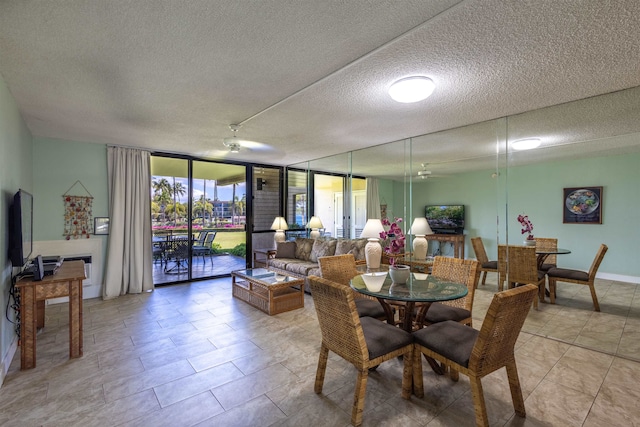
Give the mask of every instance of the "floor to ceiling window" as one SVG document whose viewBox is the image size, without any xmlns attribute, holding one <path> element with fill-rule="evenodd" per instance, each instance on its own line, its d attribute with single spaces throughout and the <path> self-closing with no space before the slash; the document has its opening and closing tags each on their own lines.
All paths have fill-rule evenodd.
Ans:
<svg viewBox="0 0 640 427">
<path fill-rule="evenodd" d="M 247 199 L 245 166 L 158 156 L 152 156 L 151 162 L 152 184 L 152 216 L 154 259 L 153 263 L 154 281 L 156 285 L 201 278 L 206 278 L 229 274 L 233 270 L 246 267 L 246 221 Z"/>
</svg>

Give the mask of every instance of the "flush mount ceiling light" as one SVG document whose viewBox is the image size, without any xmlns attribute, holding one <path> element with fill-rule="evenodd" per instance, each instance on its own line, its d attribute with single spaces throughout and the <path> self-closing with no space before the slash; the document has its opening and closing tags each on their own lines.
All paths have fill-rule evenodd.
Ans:
<svg viewBox="0 0 640 427">
<path fill-rule="evenodd" d="M 241 145 L 240 144 L 239 139 L 237 139 L 237 132 L 241 126 L 236 124 L 232 124 L 228 126 L 233 132 L 233 137 L 224 138 L 223 143 L 226 147 L 228 147 L 230 152 L 235 153 L 239 153 Z"/>
<path fill-rule="evenodd" d="M 389 89 L 389 94 L 395 101 L 403 103 L 414 103 L 425 99 L 431 95 L 435 87 L 435 83 L 429 78 L 422 76 L 414 76 L 410 77 L 404 78 L 393 83 Z"/>
<path fill-rule="evenodd" d="M 529 138 L 520 140 L 511 143 L 511 147 L 515 150 L 528 150 L 538 148 L 541 144 L 541 142 L 539 138 Z"/>
</svg>

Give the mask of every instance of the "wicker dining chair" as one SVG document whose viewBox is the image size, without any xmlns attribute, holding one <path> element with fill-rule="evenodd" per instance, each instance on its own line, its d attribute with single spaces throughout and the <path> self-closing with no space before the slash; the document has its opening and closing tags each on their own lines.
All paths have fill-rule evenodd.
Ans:
<svg viewBox="0 0 640 427">
<path fill-rule="evenodd" d="M 482 279 L 481 284 L 485 285 L 487 273 L 489 272 L 498 273 L 498 261 L 491 261 L 489 260 L 481 237 L 475 237 L 470 239 L 476 256 L 476 258 L 480 265 L 479 270 L 482 274 Z"/>
<path fill-rule="evenodd" d="M 452 320 L 472 327 L 472 311 L 475 291 L 479 278 L 480 271 L 478 262 L 474 260 L 465 260 L 457 258 L 437 256 L 434 259 L 431 275 L 441 279 L 453 282 L 466 284 L 468 291 L 467 296 L 455 300 L 432 303 L 426 310 L 423 321 L 419 315 L 418 320 L 419 326 L 426 326 L 445 321 Z"/>
<path fill-rule="evenodd" d="M 555 304 L 557 281 L 563 282 L 574 283 L 589 286 L 595 311 L 600 311 L 600 309 L 594 285 L 597 271 L 608 249 L 608 245 L 601 244 L 588 272 L 578 270 L 558 268 L 552 268 L 546 272 L 549 282 L 551 303 Z"/>
<path fill-rule="evenodd" d="M 558 247 L 558 238 L 546 238 L 536 237 L 536 249 L 552 250 L 556 250 Z M 541 268 L 541 270 L 545 272 L 552 268 L 557 267 L 557 255 L 552 254 L 547 256 Z"/>
<path fill-rule="evenodd" d="M 536 248 L 532 246 L 499 245 L 498 250 L 499 278 L 499 290 L 503 291 L 503 282 L 508 281 L 508 288 L 512 288 L 517 284 L 532 284 L 538 286 L 539 292 L 539 297 L 533 301 L 534 308 L 538 309 L 538 300 L 545 301 L 545 273 L 537 270 L 537 265 Z"/>
<path fill-rule="evenodd" d="M 355 258 L 353 254 L 346 254 L 342 255 L 321 257 L 318 260 L 320 267 L 321 276 L 326 279 L 345 286 L 349 288 L 353 293 L 357 310 L 359 317 L 367 316 L 386 321 L 387 317 L 385 311 L 379 301 L 375 298 L 362 294 L 351 289 L 349 283 L 352 278 L 363 273 L 357 270 Z"/>
<path fill-rule="evenodd" d="M 401 394 L 404 399 L 410 399 L 412 387 L 413 336 L 402 329 L 370 317 L 357 317 L 353 293 L 345 286 L 317 276 L 309 276 L 309 282 L 322 336 L 322 341 L 315 380 L 314 391 L 318 394 L 322 392 L 329 351 L 333 352 L 355 366 L 358 371 L 351 417 L 352 425 L 357 426 L 362 424 L 366 388 L 369 370 L 384 362 L 402 355 L 404 363 Z"/>
<path fill-rule="evenodd" d="M 479 331 L 453 321 L 442 322 L 414 332 L 414 393 L 420 398 L 424 396 L 421 353 L 449 367 L 452 380 L 457 381 L 459 372 L 469 377 L 472 397 L 475 409 L 476 426 L 489 426 L 481 379 L 485 376 L 503 367 L 506 368 L 511 395 L 516 414 L 525 418 L 526 413 L 514 355 L 514 346 L 533 300 L 535 300 L 537 287 L 529 284 L 501 292 L 495 294 Z"/>
</svg>

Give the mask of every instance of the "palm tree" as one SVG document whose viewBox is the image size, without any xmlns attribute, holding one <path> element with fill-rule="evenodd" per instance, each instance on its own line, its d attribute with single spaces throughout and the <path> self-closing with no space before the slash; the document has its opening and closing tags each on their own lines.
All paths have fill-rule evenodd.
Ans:
<svg viewBox="0 0 640 427">
<path fill-rule="evenodd" d="M 168 180 L 164 178 L 160 178 L 152 181 L 152 184 L 154 192 L 154 199 L 158 202 L 160 206 L 161 216 L 161 221 L 164 222 L 166 221 L 165 212 L 166 206 L 170 201 L 171 185 Z"/>
<path fill-rule="evenodd" d="M 173 182 L 174 180 L 172 191 L 173 191 L 173 195 L 174 207 L 177 203 L 178 195 L 182 196 L 186 193 L 186 189 L 182 184 L 181 182 L 175 182 L 175 177 L 173 177 Z M 174 224 L 177 224 L 177 209 L 174 209 Z"/>
</svg>

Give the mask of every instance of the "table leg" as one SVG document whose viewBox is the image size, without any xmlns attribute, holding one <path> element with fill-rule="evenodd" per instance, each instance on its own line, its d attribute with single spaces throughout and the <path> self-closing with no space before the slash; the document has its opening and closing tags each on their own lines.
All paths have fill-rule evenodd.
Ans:
<svg viewBox="0 0 640 427">
<path fill-rule="evenodd" d="M 21 370 L 30 369 L 36 367 L 36 346 L 37 318 L 36 313 L 37 309 L 36 304 L 36 293 L 35 286 L 28 286 L 21 289 L 21 326 L 20 324 L 21 334 L 20 342 L 21 350 Z"/>
<path fill-rule="evenodd" d="M 83 356 L 82 303 L 82 280 L 76 280 L 69 283 L 69 323 L 70 327 L 69 331 L 70 345 L 70 349 L 69 358 L 77 358 Z"/>
</svg>

